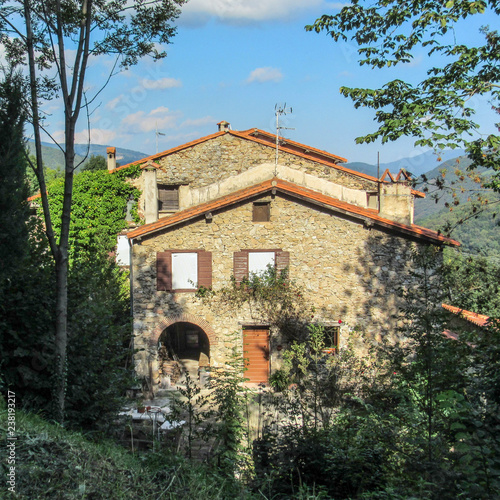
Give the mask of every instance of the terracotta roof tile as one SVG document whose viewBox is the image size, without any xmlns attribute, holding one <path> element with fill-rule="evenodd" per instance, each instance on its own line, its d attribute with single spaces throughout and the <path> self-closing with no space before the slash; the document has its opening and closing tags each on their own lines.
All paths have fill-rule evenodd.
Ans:
<svg viewBox="0 0 500 500">
<path fill-rule="evenodd" d="M 41 193 L 37 193 L 39 194 L 36 194 L 27 198 L 27 201 L 30 202 L 35 200 L 41 198 Z"/>
<path fill-rule="evenodd" d="M 376 210 L 358 207 L 331 197 L 278 178 L 274 179 L 243 189 L 217 199 L 180 211 L 173 215 L 143 226 L 133 231 L 129 232 L 127 236 L 131 239 L 158 231 L 192 219 L 205 213 L 229 206 L 240 201 L 246 200 L 274 189 L 281 192 L 334 210 L 341 213 L 359 218 L 378 226 L 393 230 L 411 237 L 422 239 L 435 243 L 459 246 L 459 242 L 443 236 L 436 232 L 419 226 L 402 224 L 380 217 Z"/>
<path fill-rule="evenodd" d="M 464 319 L 478 326 L 483 327 L 487 325 L 490 319 L 488 316 L 476 313 L 456 307 L 443 303 L 442 306 L 443 308 Z"/>
</svg>

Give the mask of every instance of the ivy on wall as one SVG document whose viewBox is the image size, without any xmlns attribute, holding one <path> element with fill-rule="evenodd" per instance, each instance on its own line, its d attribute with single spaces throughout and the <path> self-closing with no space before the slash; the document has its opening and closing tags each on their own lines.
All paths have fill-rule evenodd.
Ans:
<svg viewBox="0 0 500 500">
<path fill-rule="evenodd" d="M 130 197 L 137 201 L 141 192 L 127 180 L 140 176 L 140 169 L 137 165 L 131 167 L 111 174 L 107 171 L 83 171 L 75 176 L 72 209 L 72 220 L 70 232 L 70 260 L 74 260 L 78 256 L 82 258 L 88 257 L 95 253 L 98 249 L 112 252 L 116 245 L 116 236 L 128 226 L 125 218 L 127 203 Z M 62 211 L 64 190 L 64 181 L 61 177 L 48 186 L 50 208 L 52 212 L 56 235 L 59 231 Z M 132 215 L 135 222 L 140 223 L 136 203 Z"/>
</svg>

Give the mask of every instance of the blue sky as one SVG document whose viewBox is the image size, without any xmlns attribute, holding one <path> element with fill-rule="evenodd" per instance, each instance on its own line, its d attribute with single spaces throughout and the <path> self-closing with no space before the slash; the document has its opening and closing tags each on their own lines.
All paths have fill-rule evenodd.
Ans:
<svg viewBox="0 0 500 500">
<path fill-rule="evenodd" d="M 190 0 L 177 23 L 178 31 L 171 45 L 167 46 L 168 58 L 157 63 L 147 60 L 115 76 L 94 104 L 91 118 L 93 143 L 117 146 L 118 157 L 120 147 L 152 154 L 156 152 L 156 126 L 163 135 L 158 138 L 159 152 L 215 132 L 217 121 L 228 120 L 234 130 L 244 130 L 255 127 L 275 133 L 275 105 L 284 103 L 294 111 L 283 118 L 282 125 L 293 128 L 282 133 L 290 139 L 325 150 L 353 161 L 376 163 L 379 151 L 382 163 L 420 154 L 423 150 L 414 148 L 412 139 L 406 139 L 387 145 L 355 145 L 355 137 L 375 130 L 374 111 L 355 109 L 351 101 L 341 96 L 338 90 L 342 85 L 356 87 L 373 87 L 397 77 L 416 82 L 423 76 L 427 65 L 427 55 L 417 54 L 412 64 L 382 71 L 358 66 L 356 50 L 353 44 L 336 44 L 324 34 L 308 33 L 303 29 L 322 14 L 337 12 L 341 4 L 314 0 Z M 109 59 L 95 59 L 89 73 L 89 95 L 98 88 L 99 82 L 105 80 L 111 64 Z M 492 118 L 487 111 L 487 103 L 482 99 L 475 103 L 487 131 L 491 131 Z M 57 103 L 53 101 L 50 128 L 55 137 L 61 137 L 62 121 L 57 119 Z M 82 120 L 77 129 L 77 142 L 87 142 L 86 122 Z M 487 20 L 480 20 L 478 25 L 487 24 Z"/>
</svg>

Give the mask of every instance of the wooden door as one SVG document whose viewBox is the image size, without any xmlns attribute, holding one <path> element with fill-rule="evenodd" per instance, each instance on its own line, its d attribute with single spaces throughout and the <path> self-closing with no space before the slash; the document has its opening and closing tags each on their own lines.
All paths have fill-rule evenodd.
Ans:
<svg viewBox="0 0 500 500">
<path fill-rule="evenodd" d="M 269 330 L 261 327 L 255 328 L 247 328 L 243 329 L 243 348 L 246 369 L 245 374 L 245 378 L 249 379 L 249 383 L 268 383 L 269 373 L 269 361 L 270 357 L 269 346 Z"/>
</svg>

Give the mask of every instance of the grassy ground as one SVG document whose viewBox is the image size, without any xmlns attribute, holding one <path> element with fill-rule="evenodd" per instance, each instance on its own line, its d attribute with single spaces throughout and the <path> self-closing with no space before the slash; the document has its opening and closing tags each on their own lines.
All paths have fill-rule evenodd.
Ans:
<svg viewBox="0 0 500 500">
<path fill-rule="evenodd" d="M 17 410 L 15 416 L 17 439 L 15 443 L 15 495 L 7 490 L 7 467 L 8 449 L 2 445 L 0 498 L 39 499 L 162 499 L 246 499 L 252 496 L 236 481 L 221 476 L 217 471 L 202 464 L 189 463 L 168 450 L 135 455 L 110 442 L 93 443 L 80 434 L 68 431 L 56 424 L 49 423 L 38 416 Z M 0 398 L 0 439 L 6 444 L 7 420 L 7 408 L 4 400 Z"/>
</svg>

